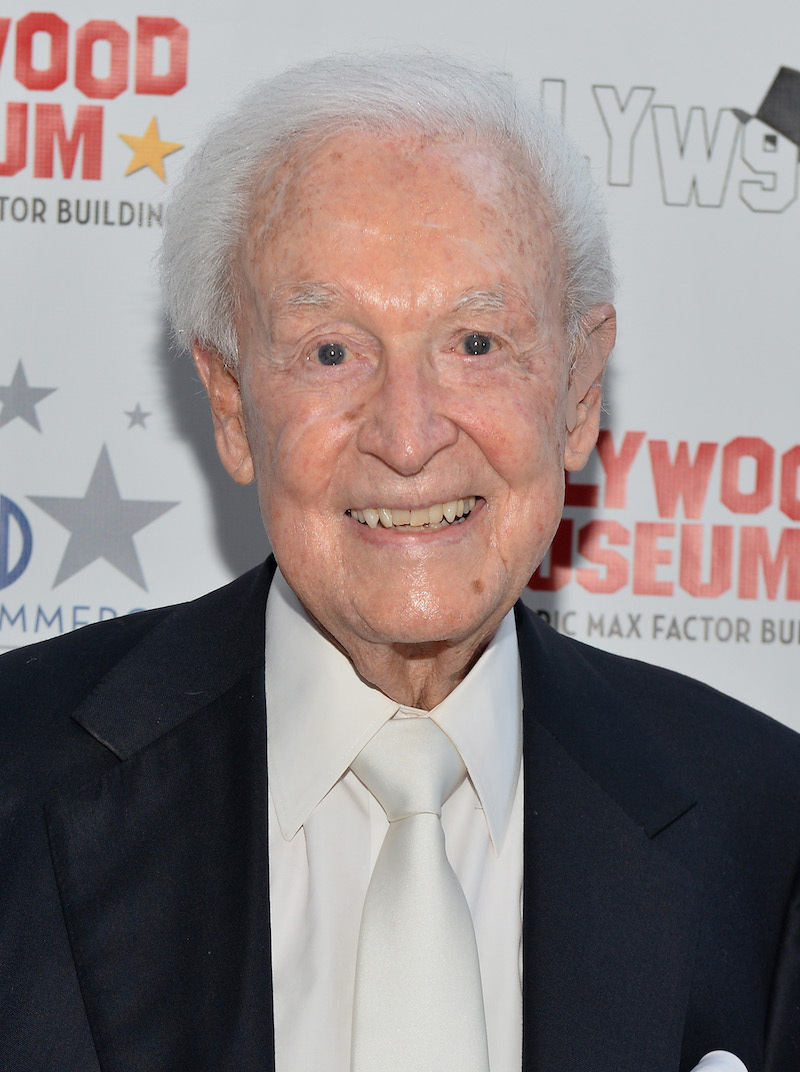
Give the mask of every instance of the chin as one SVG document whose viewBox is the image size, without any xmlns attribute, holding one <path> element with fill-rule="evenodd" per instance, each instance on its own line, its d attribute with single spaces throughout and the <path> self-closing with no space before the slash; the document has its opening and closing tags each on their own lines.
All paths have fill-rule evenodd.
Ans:
<svg viewBox="0 0 800 1072">
<path fill-rule="evenodd" d="M 425 593 L 425 599 L 415 600 L 412 594 L 406 593 L 406 600 L 403 606 L 384 604 L 379 614 L 365 613 L 363 618 L 375 641 L 397 645 L 417 646 L 435 644 L 455 644 L 479 636 L 483 630 L 488 629 L 493 616 L 489 605 L 465 607 L 455 585 L 445 599 L 439 600 L 429 592 Z"/>
</svg>

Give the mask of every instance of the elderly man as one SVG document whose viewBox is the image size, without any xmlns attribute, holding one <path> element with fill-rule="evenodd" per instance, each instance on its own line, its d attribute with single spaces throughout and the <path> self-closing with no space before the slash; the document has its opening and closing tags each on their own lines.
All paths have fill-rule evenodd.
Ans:
<svg viewBox="0 0 800 1072">
<path fill-rule="evenodd" d="M 275 559 L 221 591 L 184 606 L 136 615 L 10 655 L 3 665 L 3 764 L 3 1004 L 0 1067 L 18 1070 L 255 1070 L 348 1072 L 685 1072 L 694 1067 L 790 1072 L 800 1067 L 800 918 L 794 882 L 800 844 L 800 747 L 793 733 L 695 682 L 586 648 L 553 633 L 517 602 L 560 522 L 565 472 L 581 469 L 597 439 L 603 366 L 615 338 L 611 272 L 601 211 L 583 160 L 542 116 L 519 101 L 511 82 L 435 56 L 336 58 L 292 71 L 259 87 L 211 131 L 173 199 L 162 261 L 170 313 L 208 391 L 221 461 L 237 482 L 255 481 Z"/>
</svg>

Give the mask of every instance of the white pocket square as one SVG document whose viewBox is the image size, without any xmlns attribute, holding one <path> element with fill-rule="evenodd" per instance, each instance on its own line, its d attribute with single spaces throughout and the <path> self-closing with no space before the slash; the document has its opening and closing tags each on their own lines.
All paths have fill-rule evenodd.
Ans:
<svg viewBox="0 0 800 1072">
<path fill-rule="evenodd" d="M 734 1055 L 726 1051 L 713 1051 L 702 1058 L 702 1059 L 692 1072 L 748 1072 L 742 1061 Z"/>
</svg>

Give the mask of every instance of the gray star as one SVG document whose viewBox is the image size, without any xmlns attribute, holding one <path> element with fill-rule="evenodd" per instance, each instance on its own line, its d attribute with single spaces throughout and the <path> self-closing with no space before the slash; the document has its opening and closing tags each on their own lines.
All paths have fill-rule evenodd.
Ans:
<svg viewBox="0 0 800 1072">
<path fill-rule="evenodd" d="M 19 361 L 10 385 L 6 386 L 0 386 L 0 401 L 2 405 L 0 412 L 0 427 L 18 417 L 24 420 L 36 430 L 41 432 L 40 426 L 35 407 L 41 400 L 56 390 L 55 388 L 29 388 L 21 360 Z"/>
<path fill-rule="evenodd" d="M 174 502 L 123 500 L 120 496 L 105 444 L 101 451 L 84 498 L 29 496 L 33 502 L 71 532 L 70 538 L 53 585 L 55 587 L 97 559 L 103 558 L 142 588 L 147 588 L 132 537 L 138 531 L 178 504 Z"/>
<path fill-rule="evenodd" d="M 135 409 L 132 411 L 124 411 L 125 415 L 130 419 L 128 428 L 129 430 L 136 426 L 140 426 L 146 430 L 146 419 L 153 413 L 142 410 L 140 403 L 137 402 Z"/>
</svg>

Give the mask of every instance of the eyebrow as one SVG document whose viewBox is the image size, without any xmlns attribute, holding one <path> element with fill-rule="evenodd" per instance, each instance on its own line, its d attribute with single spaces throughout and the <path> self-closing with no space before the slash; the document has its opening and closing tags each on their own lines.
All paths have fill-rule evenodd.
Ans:
<svg viewBox="0 0 800 1072">
<path fill-rule="evenodd" d="M 455 307 L 458 312 L 467 312 L 480 313 L 507 309 L 513 305 L 521 305 L 533 320 L 539 320 L 538 314 L 529 301 L 517 288 L 501 284 L 494 288 L 466 291 L 461 294 L 456 302 Z"/>
<path fill-rule="evenodd" d="M 476 312 L 496 310 L 506 308 L 509 303 L 506 287 L 497 287 L 499 288 L 464 292 L 457 300 L 455 307 L 457 311 L 472 311 Z"/>
<path fill-rule="evenodd" d="M 283 305 L 288 308 L 301 308 L 310 307 L 319 308 L 328 307 L 341 300 L 342 296 L 338 288 L 332 285 L 311 280 L 307 280 L 294 284 L 285 284 L 275 288 L 273 297 L 278 298 Z"/>
</svg>

